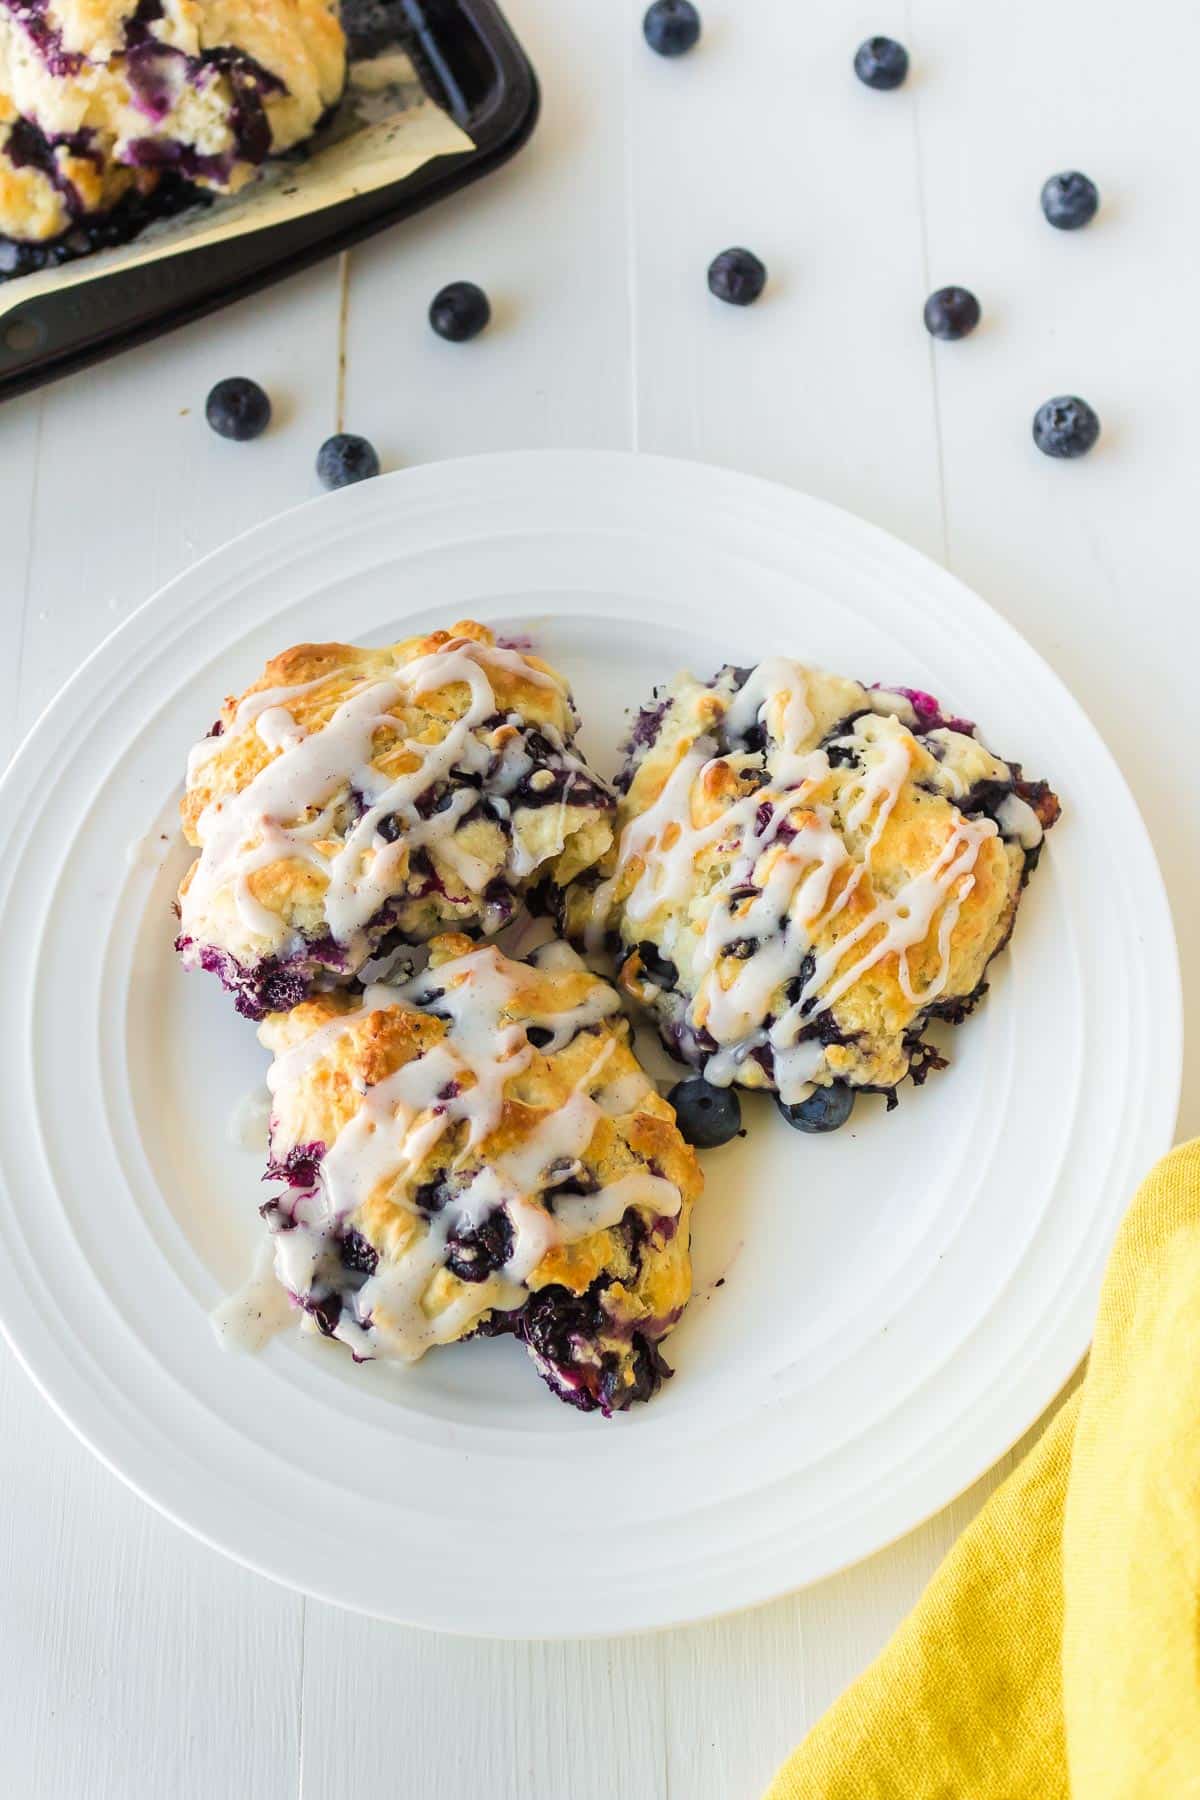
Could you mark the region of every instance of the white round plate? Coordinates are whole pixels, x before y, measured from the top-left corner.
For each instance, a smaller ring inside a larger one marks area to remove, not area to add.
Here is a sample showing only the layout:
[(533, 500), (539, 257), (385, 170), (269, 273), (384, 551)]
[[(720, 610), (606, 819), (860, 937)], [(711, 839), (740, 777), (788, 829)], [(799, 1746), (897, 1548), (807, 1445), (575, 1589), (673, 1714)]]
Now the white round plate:
[[(92, 657), (34, 728), (0, 790), (0, 970), (12, 1055), (0, 1088), (0, 1310), (10, 1340), (47, 1396), (96, 1453), (152, 1503), (212, 1544), (294, 1587), (380, 1616), (447, 1630), (521, 1637), (610, 1633), (682, 1622), (770, 1598), (872, 1552), (950, 1500), (1009, 1446), (1047, 1404), (1086, 1348), (1105, 1255), (1135, 1182), (1171, 1139), (1181, 1065), (1180, 995), (1170, 914), (1143, 824), (1110, 754), (1054, 673), (984, 603), (910, 549), (829, 506), (733, 473), (649, 458), (550, 453), (462, 460), (388, 477), (303, 507), (230, 544), (152, 599)], [(525, 634), (573, 680), (591, 755), (611, 771), (625, 715), (663, 678), (783, 651), (869, 681), (920, 686), (979, 722), (994, 748), (1054, 782), (1065, 807), (985, 1006), (952, 1037), (952, 1065), (890, 1114), (869, 1099), (837, 1136), (796, 1136), (761, 1098), (746, 1102), (748, 1138), (706, 1158), (708, 1187), (696, 1215), (696, 1297), (668, 1348), (677, 1373), (654, 1402), (608, 1423), (556, 1403), (513, 1341), (469, 1343), (433, 1354), (413, 1370), (354, 1365), (338, 1346), (284, 1336), (255, 1358), (220, 1349), (207, 1314), (244, 1277), (259, 1239), (260, 1161), (227, 1130), (240, 1098), (262, 1082), (265, 1056), (214, 980), (176, 967), (170, 901), (187, 859), (175, 815), (186, 749), (274, 652), (302, 640), (387, 641), (466, 616)]]

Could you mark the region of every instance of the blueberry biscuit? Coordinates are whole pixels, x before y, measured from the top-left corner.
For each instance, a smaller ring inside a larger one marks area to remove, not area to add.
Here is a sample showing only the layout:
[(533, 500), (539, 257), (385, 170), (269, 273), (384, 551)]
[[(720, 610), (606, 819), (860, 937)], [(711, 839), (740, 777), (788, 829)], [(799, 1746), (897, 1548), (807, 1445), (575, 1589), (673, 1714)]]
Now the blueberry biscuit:
[(816, 1130), (844, 1121), (854, 1089), (886, 1090), (942, 1061), (921, 1034), (934, 1017), (959, 1021), (979, 999), (988, 963), (1009, 937), (1024, 886), (1060, 808), (1050, 789), (990, 754), (967, 721), (944, 717), (930, 696), (911, 690), (887, 693), (777, 657), (749, 670), (726, 667), (707, 685), (687, 677), (637, 717), (620, 777), (619, 844), (566, 897), (567, 934), (597, 947), (606, 937), (622, 956), (621, 986), (656, 1014), (665, 1042), (713, 1083), (774, 1090), (796, 1124), (821, 1114)]
[(657, 1346), (679, 1318), (690, 1292), (689, 1220), (702, 1178), (671, 1111), (633, 1057), (617, 994), (562, 944), (548, 947), (533, 966), (509, 961), (494, 947), (451, 934), (433, 941), (429, 969), (403, 986), (322, 995), (264, 1021), (258, 1035), (274, 1054), (269, 1175), (289, 1185), (262, 1209), (273, 1234), (276, 1274), (303, 1313), (305, 1327), (344, 1342), (356, 1358), (415, 1360), (431, 1348), (478, 1334), (511, 1333), (525, 1344), (539, 1372), (559, 1397), (581, 1410), (609, 1413), (651, 1396), (669, 1371)]
[(120, 206), (137, 208), (140, 222), (152, 214), (160, 185), (164, 200), (180, 183), (224, 194), (238, 191), (265, 160), (307, 139), (342, 93), (346, 70), (345, 40), (335, 0), (0, 0), (0, 234), (20, 244), (37, 245), (87, 231)]
[(511, 920), (520, 894), (535, 880), (563, 885), (592, 865), (611, 845), (614, 799), (572, 748), (577, 724), (566, 682), (537, 657), (499, 646), (486, 627), (467, 622), (378, 651), (335, 644), (299, 646), (276, 658), (240, 700), (228, 699), (212, 733), (192, 751), (181, 812), (185, 837), (201, 852), (180, 884), (178, 948), (186, 965), (214, 971), (251, 1019), (293, 1006), (317, 987), (348, 982), (386, 945), (425, 940), (451, 926), (490, 934)]

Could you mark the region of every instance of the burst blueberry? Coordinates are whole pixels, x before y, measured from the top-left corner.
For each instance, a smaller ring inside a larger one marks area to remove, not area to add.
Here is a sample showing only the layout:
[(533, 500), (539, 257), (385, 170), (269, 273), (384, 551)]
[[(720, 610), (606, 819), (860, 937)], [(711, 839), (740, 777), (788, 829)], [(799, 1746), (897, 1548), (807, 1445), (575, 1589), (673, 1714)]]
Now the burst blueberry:
[(885, 36), (875, 36), (866, 40), (859, 46), (854, 59), (854, 70), (860, 81), (876, 90), (885, 91), (897, 88), (904, 82), (908, 72), (909, 60), (907, 51), (899, 42)]
[(669, 1093), (668, 1099), (675, 1111), (679, 1130), (686, 1142), (699, 1149), (712, 1149), (729, 1142), (741, 1129), (741, 1107), (736, 1091), (731, 1088), (717, 1088), (698, 1076), (679, 1082)]
[(318, 455), (316, 467), (322, 485), (331, 490), (354, 484), (377, 476), (380, 472), (379, 457), (371, 443), (363, 437), (347, 433), (338, 433), (323, 442)]
[(491, 307), (486, 293), (474, 282), (462, 280), (450, 283), (438, 292), (430, 305), (429, 320), (433, 330), (442, 338), (454, 342), (466, 342), (478, 336), (487, 326), (491, 317)]
[(1058, 459), (1074, 459), (1089, 452), (1100, 435), (1100, 421), (1092, 406), (1077, 396), (1058, 396), (1044, 403), (1036, 412), (1033, 423), (1033, 435), (1036, 446), (1047, 456)]
[(926, 328), (932, 336), (945, 341), (959, 340), (973, 331), (980, 322), (981, 308), (975, 294), (959, 286), (947, 286), (932, 293), (925, 304), (923, 317)]
[(219, 436), (236, 441), (254, 440), (265, 431), (271, 419), (271, 405), (269, 397), (260, 385), (253, 380), (235, 377), (222, 380), (215, 385), (208, 395), (205, 408), (207, 423)]
[(692, 0), (655, 0), (644, 15), (643, 30), (647, 42), (654, 51), (665, 57), (677, 57), (693, 49), (701, 36), (701, 17)]
[(721, 252), (710, 265), (708, 272), (708, 287), (714, 296), (726, 303), (743, 307), (754, 303), (763, 292), (767, 278), (767, 268), (753, 252), (741, 247), (734, 247)]
[(1052, 226), (1061, 230), (1076, 230), (1088, 224), (1096, 214), (1099, 204), (1099, 193), (1094, 183), (1080, 171), (1064, 171), (1056, 174), (1047, 179), (1041, 191), (1041, 205), (1045, 217)]
[(475, 1226), (464, 1225), (452, 1233), (447, 1242), (446, 1267), (462, 1281), (472, 1283), (482, 1282), (504, 1265), (512, 1255), (514, 1242), (513, 1225), (506, 1210), (501, 1206), (495, 1208)]
[(782, 1115), (793, 1128), (809, 1134), (827, 1133), (838, 1129), (846, 1123), (852, 1113), (855, 1101), (855, 1091), (845, 1083), (835, 1082), (830, 1085), (818, 1087), (802, 1102), (790, 1106), (781, 1099), (776, 1102)]

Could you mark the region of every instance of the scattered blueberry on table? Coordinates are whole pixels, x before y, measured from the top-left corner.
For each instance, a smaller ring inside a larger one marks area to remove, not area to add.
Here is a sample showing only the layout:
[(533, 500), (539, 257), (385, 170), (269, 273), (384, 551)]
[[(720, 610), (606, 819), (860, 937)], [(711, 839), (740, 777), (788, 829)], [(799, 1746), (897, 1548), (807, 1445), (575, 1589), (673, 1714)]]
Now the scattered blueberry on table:
[(854, 58), (854, 70), (860, 81), (869, 87), (881, 91), (893, 90), (904, 82), (909, 68), (909, 58), (906, 49), (899, 42), (885, 36), (874, 36), (864, 41), (859, 47)]
[(319, 452), (316, 465), (319, 478), (326, 489), (336, 489), (375, 477), (380, 473), (380, 462), (377, 452), (368, 440), (356, 434), (339, 433), (324, 441)]
[(947, 286), (932, 293), (925, 304), (923, 317), (926, 328), (933, 337), (947, 341), (955, 341), (967, 336), (979, 324), (981, 316), (980, 304), (973, 293), (959, 286)]
[(708, 287), (714, 296), (726, 303), (744, 307), (756, 301), (763, 291), (767, 278), (767, 270), (761, 260), (748, 249), (736, 247), (721, 252), (710, 265), (708, 272)]
[(1094, 409), (1084, 400), (1076, 396), (1059, 396), (1046, 401), (1036, 412), (1033, 423), (1033, 437), (1038, 449), (1048, 456), (1059, 459), (1073, 459), (1088, 453), (1100, 435), (1100, 421)]
[(271, 404), (268, 396), (259, 384), (247, 378), (223, 379), (213, 387), (207, 398), (205, 411), (207, 422), (213, 431), (225, 438), (236, 441), (247, 441), (257, 438), (266, 430), (271, 418)]
[(795, 1129), (810, 1134), (827, 1133), (838, 1129), (846, 1123), (852, 1113), (855, 1101), (855, 1091), (843, 1082), (835, 1082), (831, 1085), (818, 1087), (802, 1102), (792, 1106), (777, 1098), (777, 1105), (783, 1117)]
[(653, 0), (644, 17), (643, 28), (645, 39), (652, 49), (662, 56), (675, 57), (685, 54), (695, 46), (701, 36), (701, 17), (692, 0)]
[(714, 1087), (699, 1076), (683, 1080), (670, 1090), (668, 1101), (675, 1110), (679, 1131), (687, 1143), (698, 1149), (716, 1148), (730, 1141), (742, 1127), (740, 1102), (735, 1089)]
[(1096, 214), (1099, 204), (1099, 193), (1095, 184), (1080, 171), (1066, 171), (1050, 176), (1041, 189), (1041, 206), (1045, 217), (1051, 225), (1060, 230), (1075, 230), (1087, 225)]
[(491, 307), (486, 293), (474, 282), (460, 280), (448, 284), (435, 295), (429, 310), (430, 324), (437, 335), (451, 342), (465, 342), (479, 335), (487, 326), (491, 317)]

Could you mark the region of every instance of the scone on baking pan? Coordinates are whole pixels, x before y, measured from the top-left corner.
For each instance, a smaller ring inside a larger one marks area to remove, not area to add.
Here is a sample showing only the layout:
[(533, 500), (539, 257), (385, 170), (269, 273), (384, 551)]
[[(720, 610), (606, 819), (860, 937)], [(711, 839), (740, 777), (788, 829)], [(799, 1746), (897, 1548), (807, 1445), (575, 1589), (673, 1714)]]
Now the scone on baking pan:
[(133, 188), (145, 198), (165, 173), (201, 188), (230, 194), (245, 184), (265, 160), (303, 142), (340, 97), (346, 78), (346, 48), (336, 0), (5, 0), (0, 6), (0, 233), (21, 243), (45, 242), (107, 212)]
[(626, 748), (616, 845), (603, 865), (574, 884), (564, 904), (567, 935), (620, 953), (622, 987), (655, 1013), (666, 1044), (713, 1084), (773, 1090), (793, 1124), (816, 1131), (845, 1122), (856, 1089), (893, 1091), (908, 1073), (919, 1082), (940, 1059), (922, 1037), (929, 1020), (959, 1021), (981, 997), (988, 962), (1009, 939), (1023, 888), (1060, 806), (1049, 788), (989, 753), (968, 721), (944, 716), (929, 694), (878, 690), (776, 657), (752, 669), (724, 668), (707, 684), (686, 676), (639, 715)]
[(274, 1053), (269, 1173), (289, 1186), (262, 1209), (273, 1234), (276, 1276), (295, 1299), (306, 1327), (342, 1341), (357, 1358), (418, 1359), (429, 1349), (477, 1334), (511, 1333), (525, 1344), (540, 1374), (559, 1397), (581, 1410), (609, 1413), (654, 1394), (668, 1370), (658, 1346), (679, 1318), (690, 1292), (689, 1219), (702, 1182), (695, 1157), (632, 1051), (617, 994), (562, 944), (540, 952), (537, 966), (510, 961), (494, 947), (449, 934), (433, 941), (429, 969), (403, 986), (322, 995), (262, 1023), (259, 1038)]
[(277, 657), (240, 699), (228, 699), (212, 733), (192, 751), (181, 809), (184, 834), (200, 853), (180, 884), (178, 948), (186, 965), (218, 973), (244, 1015), (254, 1018), (295, 1005), (317, 986), (349, 981), (386, 942), (422, 941), (451, 926), (493, 933), (511, 919), (519, 896), (535, 879), (563, 884), (590, 866), (611, 844), (615, 800), (573, 749), (577, 721), (565, 679), (533, 655), (499, 646), (488, 629), (470, 621), (380, 650), (338, 644), (302, 645)]

